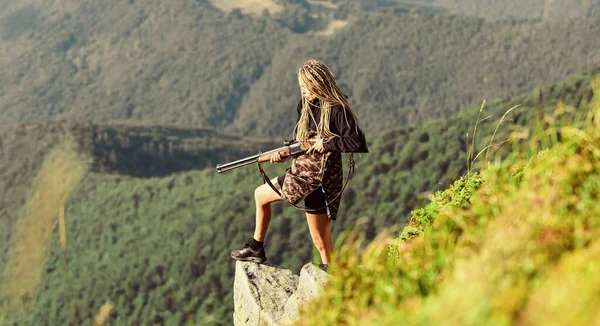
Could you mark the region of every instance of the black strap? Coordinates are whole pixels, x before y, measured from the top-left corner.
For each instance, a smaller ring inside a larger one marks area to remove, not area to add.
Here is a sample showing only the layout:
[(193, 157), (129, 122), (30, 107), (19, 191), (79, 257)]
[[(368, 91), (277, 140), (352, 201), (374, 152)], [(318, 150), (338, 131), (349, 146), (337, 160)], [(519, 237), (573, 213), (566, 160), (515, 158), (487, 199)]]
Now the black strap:
[[(356, 165), (352, 153), (348, 153), (348, 164), (349, 164), (348, 168), (347, 177), (341, 190), (330, 202), (333, 202), (341, 195), (345, 189), (348, 183), (351, 174), (354, 174)], [(271, 188), (273, 190), (281, 197), (282, 197), (281, 193), (272, 183), (262, 167), (260, 162), (258, 162), (258, 167), (262, 177), (264, 183), (268, 184)], [(305, 207), (301, 207), (291, 203), (287, 202), (289, 205), (299, 210), (302, 210), (308, 212), (313, 212), (321, 210), (327, 208), (329, 205), (326, 198), (326, 203), (323, 207), (316, 209), (308, 209)], [(322, 187), (322, 184), (318, 187)]]

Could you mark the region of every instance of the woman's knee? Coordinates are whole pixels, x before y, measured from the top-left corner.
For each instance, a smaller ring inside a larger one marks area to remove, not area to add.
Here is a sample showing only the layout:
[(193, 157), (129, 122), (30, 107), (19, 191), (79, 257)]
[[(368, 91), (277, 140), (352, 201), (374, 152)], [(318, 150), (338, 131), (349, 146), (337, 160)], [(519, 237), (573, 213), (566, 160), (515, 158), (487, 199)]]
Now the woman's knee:
[(264, 184), (256, 188), (254, 193), (255, 201), (260, 204), (265, 204), (270, 203), (276, 201), (280, 199), (278, 195), (273, 191), (268, 184)]
[(254, 197), (256, 202), (262, 202), (265, 194), (264, 190), (264, 186), (266, 185), (261, 185), (256, 188), (254, 192)]

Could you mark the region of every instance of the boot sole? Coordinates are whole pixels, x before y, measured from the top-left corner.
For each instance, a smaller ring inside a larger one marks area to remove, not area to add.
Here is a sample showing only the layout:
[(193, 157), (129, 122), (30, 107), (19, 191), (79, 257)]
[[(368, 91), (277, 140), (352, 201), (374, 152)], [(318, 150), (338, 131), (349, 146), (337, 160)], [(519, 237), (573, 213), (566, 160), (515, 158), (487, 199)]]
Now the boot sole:
[(266, 261), (268, 259), (264, 258), (252, 257), (242, 258), (236, 257), (232, 255), (231, 256), (232, 258), (237, 260), (244, 261), (248, 261), (260, 264)]

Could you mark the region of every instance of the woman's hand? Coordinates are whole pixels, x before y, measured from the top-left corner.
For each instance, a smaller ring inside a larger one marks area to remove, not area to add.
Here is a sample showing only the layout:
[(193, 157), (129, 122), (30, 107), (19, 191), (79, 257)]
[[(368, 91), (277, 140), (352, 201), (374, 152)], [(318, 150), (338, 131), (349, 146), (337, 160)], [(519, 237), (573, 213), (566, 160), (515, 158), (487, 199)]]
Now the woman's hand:
[(319, 139), (305, 152), (308, 154), (314, 153), (315, 151), (320, 153), (324, 153), (325, 151), (325, 149), (323, 145), (323, 139)]
[(271, 154), (270, 163), (280, 163), (285, 161), (287, 157), (287, 156), (282, 155), (278, 152), (274, 152), (272, 156)]

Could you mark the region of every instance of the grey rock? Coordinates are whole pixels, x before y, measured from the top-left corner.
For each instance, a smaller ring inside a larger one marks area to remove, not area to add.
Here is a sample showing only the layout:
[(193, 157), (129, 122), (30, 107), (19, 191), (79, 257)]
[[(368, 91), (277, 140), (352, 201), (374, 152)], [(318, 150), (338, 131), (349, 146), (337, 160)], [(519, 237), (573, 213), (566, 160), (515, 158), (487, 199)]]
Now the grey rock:
[(297, 291), (298, 297), (306, 300), (307, 301), (312, 299), (318, 296), (322, 290), (322, 289), (328, 282), (329, 273), (328, 274), (313, 264), (310, 263), (303, 266), (300, 273), (299, 281)]
[(240, 319), (240, 317), (238, 313), (234, 311), (233, 316), (233, 321), (234, 325), (245, 325), (245, 323), (244, 321)]
[(281, 324), (291, 324), (298, 317), (299, 311), (302, 307), (308, 304), (308, 302), (318, 296), (328, 281), (329, 274), (328, 274), (313, 264), (310, 263), (303, 266), (301, 270), (297, 289), (293, 295), (289, 298), (284, 307), (284, 313), (281, 320)]
[(300, 298), (299, 298), (297, 293), (294, 293), (287, 301), (284, 307), (284, 312), (281, 320), (281, 324), (290, 324), (297, 319), (299, 312), (300, 307), (306, 304), (308, 302)]
[(234, 325), (279, 325), (284, 313), (284, 306), (297, 288), (299, 277), (289, 270), (280, 268), (276, 266), (237, 261), (234, 284)]

